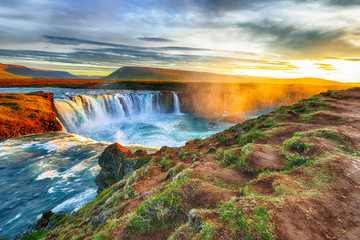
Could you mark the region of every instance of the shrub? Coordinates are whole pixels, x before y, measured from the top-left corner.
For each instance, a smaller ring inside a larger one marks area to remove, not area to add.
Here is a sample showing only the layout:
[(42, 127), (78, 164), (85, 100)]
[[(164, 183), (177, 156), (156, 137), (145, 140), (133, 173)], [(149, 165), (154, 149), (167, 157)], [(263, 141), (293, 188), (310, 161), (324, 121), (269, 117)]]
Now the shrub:
[(306, 163), (310, 160), (311, 160), (310, 157), (300, 156), (288, 154), (286, 154), (286, 162), (287, 162), (289, 167), (298, 166), (302, 165)]
[(249, 132), (243, 135), (239, 138), (238, 137), (238, 142), (241, 146), (249, 143), (253, 143), (259, 138), (263, 136), (263, 134), (262, 134), (258, 131), (253, 131)]
[(169, 155), (167, 155), (163, 157), (160, 163), (160, 167), (167, 169), (169, 169), (173, 166), (173, 162)]
[(224, 150), (221, 148), (219, 148), (216, 153), (215, 155), (218, 160), (221, 160), (222, 159), (224, 154)]
[(216, 227), (214, 223), (208, 221), (204, 221), (201, 225), (201, 229), (198, 235), (198, 237), (202, 240), (208, 240), (215, 239), (216, 235), (217, 232)]
[(137, 211), (133, 216), (127, 226), (129, 230), (134, 232), (145, 233), (155, 229), (153, 228), (160, 224), (165, 228), (172, 224), (176, 219), (186, 216), (186, 210), (185, 203), (184, 199), (194, 194), (194, 191), (200, 186), (200, 182), (195, 180), (183, 179), (179, 179), (181, 180), (174, 181), (170, 184), (167, 187), (164, 191), (154, 196), (148, 200), (143, 202), (139, 207)]

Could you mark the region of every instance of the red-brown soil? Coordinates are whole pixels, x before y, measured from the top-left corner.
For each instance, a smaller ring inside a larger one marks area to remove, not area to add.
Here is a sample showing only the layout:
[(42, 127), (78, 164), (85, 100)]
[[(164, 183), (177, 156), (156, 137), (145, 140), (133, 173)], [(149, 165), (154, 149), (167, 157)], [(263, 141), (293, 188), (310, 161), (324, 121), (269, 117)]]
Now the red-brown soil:
[(14, 94), (0, 94), (0, 138), (5, 138), (9, 137), (40, 133), (61, 131), (62, 127), (60, 123), (57, 119), (54, 110), (53, 95), (52, 93), (36, 92), (35, 93), (21, 94), (20, 93)]

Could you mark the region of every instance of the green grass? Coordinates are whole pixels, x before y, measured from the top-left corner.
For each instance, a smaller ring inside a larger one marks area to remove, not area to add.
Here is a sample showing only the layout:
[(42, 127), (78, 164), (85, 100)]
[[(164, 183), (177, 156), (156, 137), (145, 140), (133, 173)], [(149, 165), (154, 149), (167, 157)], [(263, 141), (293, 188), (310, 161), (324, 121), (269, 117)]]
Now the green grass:
[(311, 136), (326, 139), (335, 142), (337, 145), (337, 149), (348, 154), (354, 154), (357, 156), (359, 151), (346, 137), (336, 132), (336, 130), (329, 128), (322, 128), (324, 129), (319, 129), (303, 132), (296, 133), (294, 136), (296, 137)]
[(304, 99), (293, 105), (288, 108), (290, 110), (294, 111), (295, 113), (302, 114), (308, 114), (323, 110), (327, 110), (328, 105), (322, 102), (325, 100), (321, 97), (317, 95), (308, 99)]
[(276, 236), (274, 232), (274, 228), (272, 224), (270, 215), (265, 207), (266, 206), (258, 205), (252, 208), (253, 209), (252, 214), (248, 211), (240, 206), (237, 206), (235, 201), (231, 201), (233, 202), (221, 203), (219, 207), (220, 209), (220, 216), (221, 220), (229, 226), (229, 230), (231, 230), (233, 236), (236, 236), (236, 239), (248, 239), (246, 240), (264, 239), (269, 240), (276, 239)]
[(184, 169), (184, 164), (181, 162), (179, 162), (179, 163), (175, 165), (175, 166), (170, 169), (169, 170), (166, 176), (166, 179), (171, 178), (172, 178)]
[(328, 90), (328, 91), (324, 93), (320, 93), (322, 94), (320, 95), (327, 96), (334, 98), (341, 99), (341, 97), (338, 97), (336, 93), (339, 91), (335, 90)]
[(285, 152), (286, 162), (288, 167), (290, 167), (299, 166), (309, 162), (310, 164), (311, 158), (306, 156), (301, 156), (290, 154), (286, 154)]
[[(308, 151), (312, 148), (312, 145), (308, 143), (301, 141), (300, 140), (301, 136), (297, 135), (293, 135), (295, 136), (287, 140), (283, 143), (283, 147), (282, 152), (285, 157), (285, 161), (286, 161), (288, 167), (300, 166), (308, 162), (310, 163), (311, 158), (307, 156), (300, 155)], [(291, 153), (290, 153), (286, 151), (291, 151)]]
[(258, 131), (252, 131), (244, 134), (239, 138), (238, 139), (238, 143), (241, 147), (242, 146), (249, 143), (253, 143), (258, 139), (264, 136), (264, 134)]
[[(224, 151), (222, 156), (221, 161), (223, 163), (227, 166), (238, 166), (248, 171), (253, 172), (254, 170), (249, 167), (246, 161), (246, 159), (251, 149), (251, 144), (247, 144), (241, 148), (234, 148)], [(236, 155), (235, 152), (236, 151), (240, 151), (240, 154)]]
[(185, 161), (189, 156), (194, 154), (196, 152), (191, 151), (187, 152), (185, 152), (181, 150), (179, 151), (178, 152), (179, 156), (182, 161)]
[(179, 218), (184, 217), (185, 209), (185, 204), (184, 200), (188, 194), (193, 194), (193, 192), (188, 192), (188, 186), (193, 186), (191, 191), (195, 191), (198, 185), (198, 181), (194, 180), (184, 179), (180, 179), (168, 185), (164, 191), (154, 196), (148, 200), (142, 203), (137, 211), (133, 216), (127, 226), (129, 230), (135, 233), (146, 233), (157, 229), (155, 227), (161, 225), (162, 228), (167, 228), (174, 224), (174, 221)]
[(294, 151), (300, 154), (309, 151), (312, 147), (312, 145), (308, 143), (300, 141), (299, 142), (299, 137), (294, 137), (290, 139), (285, 141), (283, 144), (284, 148), (291, 151)]
[(226, 144), (224, 145), (228, 145), (231, 138), (227, 136), (223, 133), (218, 133), (220, 134), (215, 135), (215, 139), (220, 142)]
[(168, 155), (167, 155), (163, 157), (160, 163), (160, 167), (167, 169), (169, 169), (173, 166), (173, 162), (170, 156)]
[(43, 238), (47, 236), (48, 232), (34, 232), (29, 235), (22, 238), (22, 240), (38, 240)]
[(221, 160), (223, 158), (224, 154), (224, 150), (222, 148), (218, 148), (218, 150), (216, 152), (215, 157), (219, 160)]
[(205, 221), (201, 224), (201, 229), (198, 235), (197, 235), (199, 239), (204, 240), (208, 240), (215, 239), (217, 232), (217, 230), (215, 224), (211, 222)]

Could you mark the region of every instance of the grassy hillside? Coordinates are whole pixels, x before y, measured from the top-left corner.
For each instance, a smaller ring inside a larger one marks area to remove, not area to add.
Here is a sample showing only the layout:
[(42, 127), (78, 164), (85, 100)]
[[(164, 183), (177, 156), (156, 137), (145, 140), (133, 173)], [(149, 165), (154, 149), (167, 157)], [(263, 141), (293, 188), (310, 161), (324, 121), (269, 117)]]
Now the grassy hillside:
[(358, 206), (360, 201), (360, 116), (357, 111), (360, 107), (360, 88), (343, 91), (331, 91), (303, 100), (292, 106), (282, 107), (271, 113), (244, 122), (206, 139), (196, 139), (179, 148), (164, 147), (154, 154), (133, 154), (126, 152), (124, 161), (139, 160), (143, 166), (99, 194), (95, 200), (82, 208), (77, 212), (60, 220), (52, 231), (33, 233), (31, 239), (228, 239), (359, 239), (360, 211)]

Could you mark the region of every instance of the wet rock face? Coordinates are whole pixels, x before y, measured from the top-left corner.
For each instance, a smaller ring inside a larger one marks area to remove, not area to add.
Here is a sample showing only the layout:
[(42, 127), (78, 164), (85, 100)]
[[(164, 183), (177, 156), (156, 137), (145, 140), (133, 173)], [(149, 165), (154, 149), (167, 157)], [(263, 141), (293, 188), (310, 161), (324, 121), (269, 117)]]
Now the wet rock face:
[(137, 160), (132, 158), (133, 156), (132, 152), (124, 147), (117, 143), (113, 143), (107, 147), (99, 158), (98, 162), (101, 168), (99, 175), (95, 178), (95, 182), (98, 187), (97, 193), (101, 193), (104, 189), (109, 187), (142, 166), (142, 163)]

